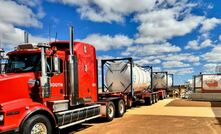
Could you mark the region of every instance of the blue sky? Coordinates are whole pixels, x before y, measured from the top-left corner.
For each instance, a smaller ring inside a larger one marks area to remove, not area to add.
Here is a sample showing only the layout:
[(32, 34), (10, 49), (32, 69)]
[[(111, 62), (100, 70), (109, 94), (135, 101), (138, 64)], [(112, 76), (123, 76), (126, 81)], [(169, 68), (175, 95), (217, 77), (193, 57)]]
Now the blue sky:
[(30, 40), (35, 43), (44, 41), (48, 43), (49, 37), (49, 25), (51, 30), (51, 40), (53, 40), (57, 31), (59, 41), (69, 39), (68, 28), (69, 25), (73, 25), (75, 29), (75, 39), (87, 42), (93, 44), (97, 50), (97, 55), (99, 59), (105, 58), (126, 57), (133, 57), (136, 63), (143, 65), (152, 65), (155, 71), (167, 71), (174, 74), (175, 79), (175, 84), (181, 84), (200, 72), (209, 73), (214, 73), (216, 66), (220, 64), (221, 60), (221, 1), (217, 0), (138, 0), (114, 0), (110, 1), (106, 0), (16, 0), (0, 0), (0, 33), (1, 45), (6, 51), (10, 51), (18, 44), (23, 42), (23, 34), (24, 30), (30, 32)]

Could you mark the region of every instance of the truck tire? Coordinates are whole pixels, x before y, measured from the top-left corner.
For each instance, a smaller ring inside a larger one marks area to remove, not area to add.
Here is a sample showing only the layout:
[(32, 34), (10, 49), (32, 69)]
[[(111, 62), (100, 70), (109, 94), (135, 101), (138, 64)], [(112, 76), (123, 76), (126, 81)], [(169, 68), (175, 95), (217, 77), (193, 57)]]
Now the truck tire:
[(132, 100), (129, 100), (128, 98), (127, 103), (127, 109), (133, 108), (132, 107), (132, 102), (133, 104)]
[(164, 100), (164, 96), (165, 98), (164, 94), (162, 94), (161, 99), (162, 100)]
[(146, 98), (145, 97), (145, 101), (144, 99), (146, 105), (152, 105), (153, 101), (152, 103), (152, 97), (151, 96)]
[(155, 100), (156, 102), (156, 98), (154, 94), (152, 96), (152, 104), (156, 103)]
[(42, 115), (35, 115), (31, 117), (26, 121), (25, 122), (22, 127), (21, 132), (21, 134), (40, 134), (38, 133), (47, 134), (52, 134), (52, 127), (50, 122), (48, 118)]
[(117, 117), (122, 117), (124, 115), (125, 111), (125, 104), (123, 100), (121, 99), (120, 99), (117, 104), (116, 113)]
[(164, 94), (164, 99), (166, 99), (166, 94)]
[(109, 101), (107, 105), (106, 112), (106, 121), (108, 121), (108, 122), (113, 120), (113, 119), (115, 115), (115, 106), (113, 102), (111, 101)]
[(156, 96), (156, 102), (160, 101), (159, 100), (157, 93)]

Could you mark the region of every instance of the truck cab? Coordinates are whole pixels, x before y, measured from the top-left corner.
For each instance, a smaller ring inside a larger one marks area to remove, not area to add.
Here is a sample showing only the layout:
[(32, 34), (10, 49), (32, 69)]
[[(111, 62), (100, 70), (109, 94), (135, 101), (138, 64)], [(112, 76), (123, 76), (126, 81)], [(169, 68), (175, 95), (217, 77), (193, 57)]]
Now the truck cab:
[(97, 65), (95, 48), (91, 45), (86, 43), (69, 41), (55, 41), (57, 42), (43, 43), (36, 45), (28, 43), (20, 45), (13, 51), (8, 53), (8, 62), (4, 74), (0, 74), (0, 133), (12, 131), (13, 132), (19, 132), (24, 134), (31, 133), (53, 133), (54, 128), (63, 128), (86, 121), (95, 118), (100, 117), (100, 105), (96, 103), (97, 101)]
[(56, 41), (48, 43), (40, 43), (36, 44), (28, 43), (25, 37), (26, 43), (19, 45), (15, 50), (8, 53), (8, 62), (4, 72), (0, 74), (0, 133), (17, 132), (24, 134), (37, 134), (41, 133), (46, 134), (53, 134), (57, 129), (61, 129), (93, 119), (100, 117), (104, 117), (107, 121), (111, 121), (116, 116), (120, 117), (124, 115), (127, 102), (127, 95), (117, 94), (106, 95), (111, 93), (105, 93), (105, 96), (98, 96), (98, 71), (95, 47), (87, 43), (79, 42), (75, 42), (73, 39), (73, 27), (70, 27), (70, 41)]

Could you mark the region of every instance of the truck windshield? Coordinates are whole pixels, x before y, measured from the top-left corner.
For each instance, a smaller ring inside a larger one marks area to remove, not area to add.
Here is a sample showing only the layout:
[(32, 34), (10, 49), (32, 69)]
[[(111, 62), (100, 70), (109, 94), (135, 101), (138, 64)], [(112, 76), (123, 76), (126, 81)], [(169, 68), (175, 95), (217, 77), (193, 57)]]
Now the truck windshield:
[(40, 71), (40, 58), (41, 58), (40, 54), (18, 54), (14, 55), (10, 55), (8, 61), (8, 63), (6, 67), (6, 73), (10, 73), (27, 72)]

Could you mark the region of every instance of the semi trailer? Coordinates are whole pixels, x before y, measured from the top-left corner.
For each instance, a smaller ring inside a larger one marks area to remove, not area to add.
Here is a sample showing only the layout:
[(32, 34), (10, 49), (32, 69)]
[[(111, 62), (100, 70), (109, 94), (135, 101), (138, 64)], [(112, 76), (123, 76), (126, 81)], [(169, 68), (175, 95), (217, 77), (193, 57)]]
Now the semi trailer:
[(192, 100), (196, 100), (211, 101), (221, 101), (221, 74), (204, 74), (200, 73), (199, 75), (194, 75), (193, 78), (193, 91), (189, 96), (188, 98)]
[(197, 93), (221, 93), (221, 74), (201, 74), (193, 76), (194, 86), (194, 92)]
[[(143, 102), (150, 105), (158, 101), (158, 92), (153, 92), (152, 87), (152, 67), (148, 66), (144, 66), (142, 67), (134, 63), (132, 58), (119, 58), (117, 59), (108, 59), (102, 60), (101, 64), (102, 64), (101, 68), (102, 72), (102, 87), (103, 92), (110, 93), (107, 95), (115, 95), (120, 96), (122, 95), (126, 97), (127, 102), (128, 102), (126, 106), (129, 108), (134, 104), (138, 102)], [(115, 94), (109, 94), (113, 92)]]
[(168, 74), (168, 72), (152, 72), (153, 87), (153, 91), (158, 92), (159, 94), (159, 98), (161, 99), (165, 99), (170, 90), (172, 90), (173, 82), (173, 76), (172, 74)]
[(115, 116), (124, 116), (126, 100), (129, 100), (123, 96), (110, 96), (107, 92), (105, 97), (99, 97), (98, 92), (98, 71), (96, 55), (96, 51), (94, 47), (87, 43), (79, 42), (75, 42), (73, 36), (73, 27), (70, 27), (70, 41), (58, 41), (47, 43), (40, 43), (36, 46), (28, 42), (26, 38), (26, 43), (19, 45), (15, 50), (8, 53), (8, 63), (4, 74), (0, 74), (0, 133), (13, 132), (18, 132), (22, 134), (39, 134), (37, 133), (51, 134), (61, 129), (93, 119), (101, 117), (105, 118), (107, 121), (111, 121)]

